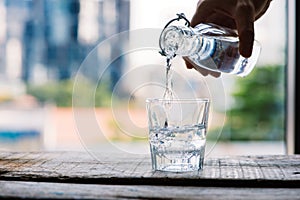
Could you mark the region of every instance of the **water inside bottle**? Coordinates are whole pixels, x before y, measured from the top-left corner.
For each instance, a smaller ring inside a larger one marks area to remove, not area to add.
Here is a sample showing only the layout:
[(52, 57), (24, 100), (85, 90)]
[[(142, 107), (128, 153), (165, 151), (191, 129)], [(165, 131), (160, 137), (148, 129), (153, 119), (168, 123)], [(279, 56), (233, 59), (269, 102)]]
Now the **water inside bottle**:
[(260, 46), (255, 40), (252, 55), (250, 58), (245, 58), (239, 54), (239, 41), (238, 37), (234, 31), (214, 25), (200, 24), (194, 28), (196, 29), (191, 29), (186, 27), (179, 27), (171, 26), (165, 29), (162, 34), (160, 40), (161, 47), (167, 56), (179, 55), (187, 57), (190, 62), (194, 63), (195, 69), (204, 68), (208, 70), (224, 73), (233, 74), (240, 76), (245, 76), (249, 74), (257, 61), (260, 51)]
[(230, 73), (234, 71), (236, 67), (240, 67), (237, 64), (240, 59), (242, 59), (239, 53), (239, 44), (238, 40), (233, 40), (236, 38), (228, 37), (208, 37), (203, 40), (202, 49), (203, 50), (190, 56), (190, 59), (198, 65), (205, 68), (215, 71)]

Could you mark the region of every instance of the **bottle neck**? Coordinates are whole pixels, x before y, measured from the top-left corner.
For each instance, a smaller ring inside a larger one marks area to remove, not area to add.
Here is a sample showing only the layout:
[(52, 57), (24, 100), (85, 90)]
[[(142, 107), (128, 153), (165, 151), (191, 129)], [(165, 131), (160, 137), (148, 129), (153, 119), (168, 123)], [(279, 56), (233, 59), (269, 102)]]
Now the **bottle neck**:
[(199, 52), (200, 49), (202, 44), (202, 37), (198, 35), (195, 35), (194, 31), (189, 27), (170, 26), (165, 29), (164, 30), (161, 35), (160, 40), (160, 46), (165, 54), (167, 55), (165, 56), (173, 57), (174, 55), (187, 56), (193, 55), (195, 52)]

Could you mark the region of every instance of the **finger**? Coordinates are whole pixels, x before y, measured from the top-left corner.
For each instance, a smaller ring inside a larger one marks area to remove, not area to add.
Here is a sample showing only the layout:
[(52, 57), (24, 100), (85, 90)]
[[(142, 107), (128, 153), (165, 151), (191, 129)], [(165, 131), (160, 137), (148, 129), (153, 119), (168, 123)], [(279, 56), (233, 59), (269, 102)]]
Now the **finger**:
[(194, 69), (204, 76), (210, 75), (216, 78), (220, 76), (221, 74), (221, 73), (213, 71), (208, 70), (201, 67), (197, 66), (191, 61), (190, 61), (188, 57), (185, 57), (183, 58), (185, 62), (188, 69), (192, 69), (192, 68)]
[[(191, 61), (190, 60), (188, 57), (183, 57), (183, 59), (185, 62), (187, 68), (190, 69), (195, 69), (201, 74), (204, 76), (207, 76), (208, 75), (208, 71), (203, 69), (199, 67), (195, 68), (194, 66), (195, 64)], [(196, 69), (200, 68), (199, 69), (199, 70)]]
[(195, 13), (191, 20), (191, 25), (192, 27), (196, 26), (196, 25), (201, 23), (206, 22), (206, 18), (212, 14), (214, 12), (212, 8), (213, 8), (209, 1), (199, 1), (196, 12)]
[(210, 71), (205, 69), (198, 66), (197, 68), (193, 68), (204, 76), (210, 75), (216, 78), (220, 77), (221, 73), (213, 71)]
[(246, 1), (239, 1), (239, 2), (236, 9), (236, 15), (235, 17), (237, 29), (239, 36), (240, 41), (239, 48), (240, 54), (245, 57), (250, 57), (252, 53), (253, 44), (254, 40), (254, 30), (255, 10), (254, 5)]
[(194, 68), (193, 67), (193, 66), (187, 59), (186, 60), (184, 56), (183, 59), (187, 68), (190, 69)]
[(202, 68), (198, 67), (199, 68), (194, 68), (195, 70), (204, 76), (207, 76), (209, 74), (208, 71)]
[(272, 0), (267, 0), (267, 1), (263, 7), (259, 12), (255, 12), (259, 14), (256, 14), (255, 20), (259, 19), (262, 15), (264, 15), (267, 10), (269, 7)]
[(203, 68), (198, 67), (196, 70), (201, 73), (200, 71), (202, 71), (202, 75), (203, 74), (205, 70), (208, 76), (209, 75), (210, 75), (216, 78), (220, 77), (221, 73), (213, 71), (209, 71)]
[(221, 13), (213, 13), (211, 16), (207, 17), (206, 21), (207, 23), (211, 23), (218, 24), (218, 25), (233, 29), (236, 29), (236, 25), (235, 20), (231, 17)]

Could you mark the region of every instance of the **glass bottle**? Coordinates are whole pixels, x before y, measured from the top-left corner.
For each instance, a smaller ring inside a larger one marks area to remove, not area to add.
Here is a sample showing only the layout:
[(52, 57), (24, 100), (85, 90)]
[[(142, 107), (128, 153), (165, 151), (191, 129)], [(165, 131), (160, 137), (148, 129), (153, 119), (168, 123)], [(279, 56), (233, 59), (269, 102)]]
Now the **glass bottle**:
[(164, 55), (170, 58), (174, 57), (176, 55), (184, 56), (188, 60), (194, 63), (194, 67), (197, 71), (197, 68), (201, 67), (209, 70), (223, 73), (234, 74), (242, 77), (248, 75), (254, 67), (259, 57), (261, 45), (255, 40), (251, 57), (245, 58), (239, 54), (239, 39), (236, 31), (210, 23), (206, 24), (202, 23), (193, 28), (189, 26), (166, 26), (162, 32), (159, 41), (161, 49)]

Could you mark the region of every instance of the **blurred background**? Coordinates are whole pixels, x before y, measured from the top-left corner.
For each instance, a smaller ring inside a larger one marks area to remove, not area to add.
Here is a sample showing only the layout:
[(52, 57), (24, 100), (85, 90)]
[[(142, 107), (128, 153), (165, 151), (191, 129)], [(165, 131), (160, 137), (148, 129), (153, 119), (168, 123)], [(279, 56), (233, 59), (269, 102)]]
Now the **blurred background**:
[[(141, 37), (145, 40), (158, 41), (159, 32), (169, 20), (175, 17), (176, 13), (185, 13), (189, 20), (193, 15), (198, 1), (166, 0), (33, 0), (0, 0), (0, 149), (13, 151), (64, 150), (122, 151), (142, 153), (148, 153), (147, 126), (145, 103), (146, 97), (162, 97), (164, 89), (165, 75), (165, 59), (158, 54), (158, 47), (152, 46), (129, 52), (130, 41)], [(181, 59), (177, 57), (173, 63), (173, 81), (175, 94), (180, 97), (209, 97), (212, 101), (212, 106), (208, 132), (208, 154), (213, 155), (264, 154), (285, 154), (286, 86), (287, 6), (286, 0), (273, 0), (267, 13), (255, 23), (256, 39), (262, 44), (262, 52), (256, 67), (250, 75), (243, 78), (230, 75), (222, 75), (222, 78), (203, 77), (195, 71), (186, 69)]]

